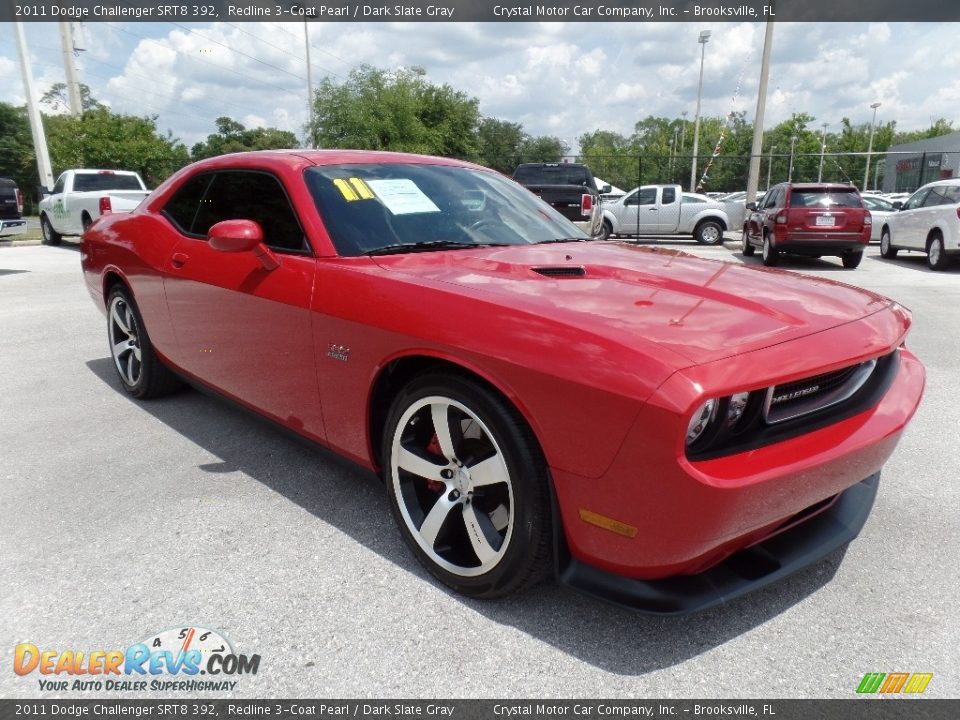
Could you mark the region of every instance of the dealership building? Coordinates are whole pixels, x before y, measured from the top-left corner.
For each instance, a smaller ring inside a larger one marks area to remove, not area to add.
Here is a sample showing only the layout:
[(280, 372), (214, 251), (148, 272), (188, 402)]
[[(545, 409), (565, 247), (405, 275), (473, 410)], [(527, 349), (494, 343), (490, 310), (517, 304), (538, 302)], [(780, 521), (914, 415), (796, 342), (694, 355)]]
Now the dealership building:
[(879, 172), (883, 173), (882, 192), (912, 192), (924, 184), (940, 179), (960, 177), (960, 132), (955, 132), (950, 134), (889, 147), (881, 168)]

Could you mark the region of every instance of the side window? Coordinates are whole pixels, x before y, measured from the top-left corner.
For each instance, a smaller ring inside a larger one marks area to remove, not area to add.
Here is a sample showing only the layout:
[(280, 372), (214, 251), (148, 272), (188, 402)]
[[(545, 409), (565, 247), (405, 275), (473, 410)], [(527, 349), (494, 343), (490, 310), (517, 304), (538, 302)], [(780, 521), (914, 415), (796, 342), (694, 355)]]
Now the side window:
[(236, 219), (246, 219), (255, 221), (261, 226), (264, 236), (264, 243), (270, 248), (283, 251), (306, 251), (306, 246), (304, 234), (282, 186), (274, 176), (263, 172), (251, 171), (223, 171), (216, 174), (209, 188), (192, 225), (192, 233), (205, 236), (211, 226), (223, 220)]
[(929, 188), (922, 188), (913, 194), (903, 205), (902, 210), (910, 210), (915, 209), (921, 206), (929, 191)]
[(635, 192), (630, 194), (624, 199), (623, 204), (626, 206), (634, 206), (638, 204), (638, 194), (639, 193)]
[(945, 194), (946, 187), (942, 186), (936, 186), (932, 188), (923, 202), (923, 207), (929, 207), (950, 203)]
[(190, 179), (180, 187), (162, 209), (162, 213), (184, 234), (191, 234), (193, 224), (208, 186), (213, 176), (209, 173), (197, 175)]
[(65, 185), (66, 175), (62, 174), (58, 179), (51, 192), (51, 194), (56, 194), (63, 193)]
[(638, 193), (638, 205), (652, 205), (656, 203), (657, 189), (655, 188), (641, 188)]
[(676, 200), (676, 189), (672, 187), (663, 188), (661, 204), (666, 205), (674, 203)]
[(766, 198), (761, 208), (764, 209), (778, 207), (778, 203), (779, 199), (782, 194), (782, 190), (779, 188), (775, 188)]
[(960, 203), (960, 186), (956, 185), (953, 185), (945, 187), (945, 194), (948, 204), (956, 204)]

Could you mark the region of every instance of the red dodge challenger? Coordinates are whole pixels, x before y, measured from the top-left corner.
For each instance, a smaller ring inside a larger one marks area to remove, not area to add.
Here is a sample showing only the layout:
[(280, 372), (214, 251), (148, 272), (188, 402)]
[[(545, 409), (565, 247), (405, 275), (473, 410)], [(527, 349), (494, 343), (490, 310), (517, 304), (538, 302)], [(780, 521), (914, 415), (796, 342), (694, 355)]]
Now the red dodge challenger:
[(109, 347), (123, 389), (141, 399), (170, 393), (184, 381), (205, 387), (381, 474), (400, 532), (418, 559), (440, 580), (463, 594), (492, 598), (525, 588), (553, 573), (570, 586), (627, 607), (654, 613), (681, 613), (710, 607), (782, 578), (839, 548), (858, 535), (874, 502), (880, 472), (922, 397), (924, 368), (904, 344), (911, 315), (894, 301), (848, 285), (615, 242), (594, 242), (537, 197), (496, 172), (455, 160), (379, 152), (302, 150), (235, 154), (197, 162), (162, 183), (133, 213), (102, 217), (83, 237), (82, 264), (90, 294), (106, 316)]

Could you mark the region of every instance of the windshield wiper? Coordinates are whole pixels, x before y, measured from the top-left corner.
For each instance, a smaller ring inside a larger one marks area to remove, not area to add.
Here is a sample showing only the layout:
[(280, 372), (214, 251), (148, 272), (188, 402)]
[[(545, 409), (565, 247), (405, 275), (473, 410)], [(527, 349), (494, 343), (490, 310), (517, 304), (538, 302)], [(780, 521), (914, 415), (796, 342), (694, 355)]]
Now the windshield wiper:
[(467, 243), (445, 240), (437, 240), (435, 241), (424, 241), (413, 243), (398, 243), (384, 246), (367, 251), (364, 255), (370, 256), (399, 254), (444, 249), (454, 249), (484, 247), (495, 247), (507, 245), (504, 243)]
[(586, 242), (588, 238), (555, 238), (539, 241), (534, 244), (552, 244), (556, 243), (579, 242)]

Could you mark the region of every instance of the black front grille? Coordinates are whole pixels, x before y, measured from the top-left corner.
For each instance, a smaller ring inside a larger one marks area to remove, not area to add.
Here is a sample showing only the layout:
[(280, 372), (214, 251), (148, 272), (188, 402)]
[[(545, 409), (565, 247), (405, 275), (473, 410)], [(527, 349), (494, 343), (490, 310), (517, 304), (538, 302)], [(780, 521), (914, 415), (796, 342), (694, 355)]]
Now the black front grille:
[(871, 360), (853, 366), (772, 387), (768, 390), (764, 413), (765, 421), (772, 424), (814, 413), (842, 402), (857, 392), (870, 376), (876, 365), (876, 360)]

